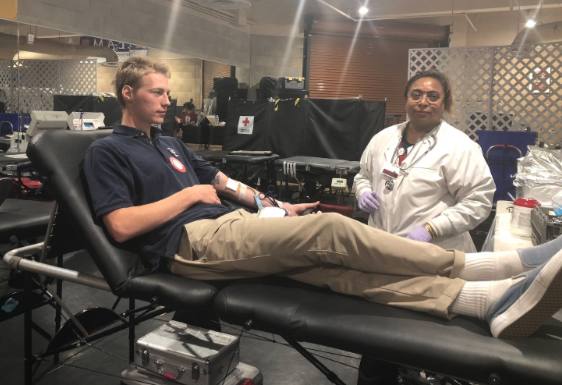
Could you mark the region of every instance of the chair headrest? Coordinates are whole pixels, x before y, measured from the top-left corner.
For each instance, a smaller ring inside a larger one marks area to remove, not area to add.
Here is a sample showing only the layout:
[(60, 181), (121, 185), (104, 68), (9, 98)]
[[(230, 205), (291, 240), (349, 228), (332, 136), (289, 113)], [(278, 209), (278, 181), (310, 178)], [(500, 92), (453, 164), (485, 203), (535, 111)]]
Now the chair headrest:
[(44, 131), (33, 137), (27, 151), (27, 155), (42, 178), (45, 186), (52, 195), (75, 229), (81, 241), (114, 292), (118, 293), (130, 278), (139, 274), (145, 270), (138, 254), (133, 253), (127, 244), (119, 244), (113, 241), (104, 228), (95, 218), (89, 201), (89, 193), (82, 170), (82, 166), (86, 151), (93, 142), (112, 134), (111, 130), (75, 131)]

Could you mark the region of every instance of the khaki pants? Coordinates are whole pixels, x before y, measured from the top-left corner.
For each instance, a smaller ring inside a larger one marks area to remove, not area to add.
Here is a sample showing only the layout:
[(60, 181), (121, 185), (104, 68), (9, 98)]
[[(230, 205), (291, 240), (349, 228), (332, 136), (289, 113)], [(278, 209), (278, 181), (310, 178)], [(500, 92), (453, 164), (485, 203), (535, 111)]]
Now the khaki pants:
[(244, 210), (239, 210), (213, 220), (201, 220), (185, 225), (178, 253), (168, 265), (172, 273), (200, 280), (241, 279), (275, 274), (345, 294), (359, 296), (371, 301), (429, 313), (446, 318), (452, 317), (448, 309), (466, 282), (456, 277), (464, 264), (464, 253), (457, 251), (448, 251), (431, 244), (412, 241), (370, 227), (338, 214), (331, 213), (298, 217), (272, 218), (257, 218), (257, 214), (250, 214)]

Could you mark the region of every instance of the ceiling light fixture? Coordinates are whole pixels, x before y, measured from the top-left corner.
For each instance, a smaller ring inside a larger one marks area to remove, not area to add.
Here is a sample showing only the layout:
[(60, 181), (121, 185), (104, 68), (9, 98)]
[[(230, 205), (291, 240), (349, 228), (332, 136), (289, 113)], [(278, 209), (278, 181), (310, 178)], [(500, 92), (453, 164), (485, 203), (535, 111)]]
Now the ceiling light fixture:
[(525, 26), (528, 28), (532, 28), (535, 27), (537, 23), (536, 22), (534, 19), (530, 19), (526, 22)]
[(368, 9), (364, 6), (362, 6), (359, 10), (359, 14), (362, 15), (366, 15), (364, 14), (368, 13)]

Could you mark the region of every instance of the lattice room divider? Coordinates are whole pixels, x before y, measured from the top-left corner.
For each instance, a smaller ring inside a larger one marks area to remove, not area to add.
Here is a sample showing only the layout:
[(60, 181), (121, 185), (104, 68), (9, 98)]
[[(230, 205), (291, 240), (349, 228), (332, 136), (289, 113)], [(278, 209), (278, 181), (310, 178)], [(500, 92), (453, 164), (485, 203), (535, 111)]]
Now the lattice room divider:
[(437, 69), (448, 75), (452, 83), (454, 94), (454, 103), (453, 116), (447, 116), (446, 121), (468, 134), (473, 140), (477, 140), (476, 130), (490, 130), (537, 131), (539, 140), (550, 145), (562, 145), (562, 100), (560, 83), (562, 67), (562, 43), (543, 44), (515, 47), (511, 46), (489, 47), (411, 49), (409, 55), (409, 77), (422, 70)]
[(6, 103), (6, 112), (15, 112), (28, 113), (32, 110), (53, 110), (53, 95), (97, 95), (97, 63), (95, 59), (77, 59), (75, 60), (34, 60), (0, 61), (0, 101)]

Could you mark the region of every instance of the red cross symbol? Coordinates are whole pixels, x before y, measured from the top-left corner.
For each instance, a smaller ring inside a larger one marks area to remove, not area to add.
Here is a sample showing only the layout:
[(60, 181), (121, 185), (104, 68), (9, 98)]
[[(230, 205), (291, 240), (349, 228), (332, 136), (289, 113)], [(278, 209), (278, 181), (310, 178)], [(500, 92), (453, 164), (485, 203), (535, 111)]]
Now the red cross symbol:
[(245, 120), (244, 120), (241, 122), (245, 125), (243, 126), (247, 126), (250, 122), (248, 118), (246, 116)]

